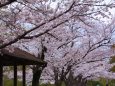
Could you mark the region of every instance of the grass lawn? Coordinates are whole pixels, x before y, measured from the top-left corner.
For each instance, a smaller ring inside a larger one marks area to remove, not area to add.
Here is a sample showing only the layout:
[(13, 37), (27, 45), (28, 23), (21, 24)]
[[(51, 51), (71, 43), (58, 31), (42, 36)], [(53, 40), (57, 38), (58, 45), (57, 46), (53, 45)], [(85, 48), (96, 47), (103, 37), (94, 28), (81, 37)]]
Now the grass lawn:
[[(13, 86), (13, 79), (8, 79), (5, 75), (4, 77), (4, 83), (3, 81), (4, 86)], [(22, 82), (20, 81), (18, 81), (17, 84), (17, 86), (22, 86)]]

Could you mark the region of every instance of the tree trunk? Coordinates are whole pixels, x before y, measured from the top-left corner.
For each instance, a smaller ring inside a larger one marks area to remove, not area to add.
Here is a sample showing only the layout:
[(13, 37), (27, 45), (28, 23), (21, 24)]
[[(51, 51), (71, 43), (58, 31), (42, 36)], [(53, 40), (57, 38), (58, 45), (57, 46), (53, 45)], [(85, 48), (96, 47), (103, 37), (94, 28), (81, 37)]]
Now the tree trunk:
[(61, 86), (62, 85), (62, 81), (55, 81), (55, 86)]
[(55, 86), (61, 86), (63, 81), (62, 81), (60, 76), (59, 75), (59, 69), (56, 67), (54, 67), (54, 70), (52, 71), (54, 71), (55, 83), (54, 82)]
[(42, 71), (43, 70), (38, 70), (34, 72), (33, 75), (32, 86), (39, 86), (39, 81)]
[(37, 65), (33, 67), (33, 73), (32, 86), (39, 86), (39, 82), (41, 75), (41, 74), (43, 70), (46, 66), (41, 66)]
[(65, 86), (86, 86), (87, 82), (88, 81), (81, 76), (83, 75), (79, 75), (76, 77), (74, 77), (71, 72), (70, 73), (67, 79), (65, 81), (64, 79)]
[[(39, 82), (41, 74), (43, 70), (47, 65), (48, 64), (43, 64), (45, 65), (39, 66), (40, 65), (33, 66), (33, 75), (32, 86), (39, 86)], [(44, 46), (43, 45), (42, 40), (41, 43), (41, 53), (38, 54), (38, 58), (40, 58), (43, 62), (44, 60), (45, 55), (44, 54), (47, 50), (48, 49)]]

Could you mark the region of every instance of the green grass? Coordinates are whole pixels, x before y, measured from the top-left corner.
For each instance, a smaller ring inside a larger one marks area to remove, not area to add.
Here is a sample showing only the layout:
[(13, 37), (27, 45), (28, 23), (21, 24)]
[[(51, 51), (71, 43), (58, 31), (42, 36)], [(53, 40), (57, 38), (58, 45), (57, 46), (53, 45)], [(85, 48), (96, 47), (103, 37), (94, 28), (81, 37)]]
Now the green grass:
[[(5, 76), (4, 77), (4, 83), (3, 81), (4, 86), (13, 86), (13, 79), (10, 79)], [(22, 82), (20, 81), (18, 81), (17, 84), (17, 86), (22, 86)]]
[[(106, 86), (106, 79), (102, 78), (100, 78), (100, 79), (96, 81), (92, 80), (89, 80), (87, 84), (87, 86)], [(109, 84), (109, 86), (115, 86), (115, 80), (108, 80)], [(49, 83), (47, 84), (42, 84), (39, 86), (56, 86)], [(61, 86), (66, 86), (64, 84)]]
[[(100, 80), (96, 81), (89, 80), (87, 86), (95, 86), (99, 85), (100, 86), (106, 86), (106, 82), (107, 80), (103, 78), (100, 78)], [(115, 86), (115, 80), (108, 80), (109, 86)]]
[(103, 86), (102, 83), (101, 83), (98, 81), (94, 81), (90, 80), (89, 82), (88, 80), (87, 86), (99, 86), (97, 85), (102, 86)]

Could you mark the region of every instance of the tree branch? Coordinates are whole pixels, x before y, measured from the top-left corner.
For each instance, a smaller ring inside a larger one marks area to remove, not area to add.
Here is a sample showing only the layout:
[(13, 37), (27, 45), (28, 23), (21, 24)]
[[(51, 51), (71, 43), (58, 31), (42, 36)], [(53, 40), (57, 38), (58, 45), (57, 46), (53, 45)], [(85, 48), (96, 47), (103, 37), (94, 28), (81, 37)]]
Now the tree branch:
[(3, 4), (0, 4), (0, 8), (1, 8), (12, 3), (18, 1), (16, 0), (7, 0), (9, 1)]
[[(74, 1), (71, 6), (70, 5), (69, 9), (62, 13), (58, 15), (53, 17), (53, 18), (50, 19), (46, 22), (47, 21), (44, 22), (43, 22), (37, 26), (32, 29), (29, 30), (25, 32), (21, 35), (17, 36), (16, 38), (11, 41), (7, 43), (2, 44), (0, 47), (0, 49), (4, 48), (14, 43), (15, 43), (20, 40), (24, 38), (26, 35), (35, 30), (46, 24), (47, 24), (47, 22), (51, 22), (52, 21), (62, 16), (70, 11), (73, 7), (75, 3)], [(44, 34), (42, 32), (42, 34), (40, 36)], [(55, 25), (54, 29), (56, 27)], [(46, 32), (48, 32), (47, 30)]]

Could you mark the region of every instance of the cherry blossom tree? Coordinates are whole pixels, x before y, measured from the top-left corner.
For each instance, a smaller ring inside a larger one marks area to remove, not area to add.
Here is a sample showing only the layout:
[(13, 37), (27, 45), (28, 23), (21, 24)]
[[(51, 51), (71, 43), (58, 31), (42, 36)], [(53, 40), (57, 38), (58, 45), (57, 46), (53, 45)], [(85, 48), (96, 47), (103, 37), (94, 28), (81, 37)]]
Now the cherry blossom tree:
[[(53, 78), (52, 78), (55, 82), (56, 86), (61, 86), (62, 82), (66, 79), (67, 80), (68, 78), (68, 74), (72, 71), (70, 70), (74, 71), (77, 67), (77, 73), (79, 76), (79, 72), (86, 72), (86, 70), (89, 70), (88, 66), (85, 66), (86, 69), (84, 69), (84, 66), (82, 66), (83, 64), (87, 64), (91, 63), (92, 68), (94, 67), (93, 71), (90, 71), (90, 74), (85, 74), (88, 76), (96, 74), (94, 72), (93, 74), (95, 67), (99, 67), (99, 68), (103, 67), (103, 61), (109, 59), (109, 58), (112, 54), (110, 47), (112, 43), (112, 31), (114, 34), (114, 30), (113, 26), (109, 27), (107, 31), (106, 27), (102, 27), (105, 26), (101, 24), (100, 27), (100, 29), (96, 28), (98, 26), (95, 26), (95, 30), (91, 30), (90, 28), (85, 30), (86, 29), (80, 28), (81, 33), (79, 37), (77, 32), (77, 38), (76, 36), (74, 40), (74, 38), (66, 41), (65, 43), (59, 44), (59, 47), (53, 47), (57, 44), (57, 40), (56, 43), (52, 43), (55, 41), (47, 42), (52, 44), (53, 51), (48, 54), (48, 56), (52, 57), (52, 58), (48, 60), (49, 64), (48, 70), (45, 71), (49, 72), (46, 74), (50, 75), (50, 73)], [(94, 62), (95, 63), (98, 62), (98, 64), (97, 66), (93, 66)], [(51, 49), (52, 48), (47, 48), (50, 49), (49, 51), (51, 51)], [(99, 69), (97, 73), (99, 73), (100, 70)], [(78, 71), (81, 69), (82, 69), (82, 71)], [(56, 50), (57, 48), (57, 52), (55, 52)], [(80, 65), (83, 67), (79, 67)], [(75, 34), (73, 33), (72, 33), (72, 35)], [(61, 60), (60, 58), (61, 56)], [(64, 32), (63, 33), (64, 35)], [(75, 35), (73, 36), (74, 37)], [(78, 41), (79, 40), (81, 41)], [(52, 70), (49, 70), (50, 69)]]
[[(106, 15), (104, 15), (102, 11), (107, 11), (107, 14), (109, 10), (107, 9), (114, 7), (114, 6), (113, 2), (112, 2), (108, 4), (104, 3), (104, 1), (85, 1), (87, 0), (79, 1), (73, 1), (75, 0), (67, 1), (69, 0), (61, 1), (57, 2), (57, 4), (55, 8), (53, 8), (51, 7), (51, 3), (54, 3), (50, 0), (41, 0), (35, 1), (31, 0), (25, 1), (18, 1), (14, 2), (15, 0), (10, 1), (10, 0), (7, 2), (10, 3), (7, 7), (8, 8), (0, 8), (3, 10), (8, 10), (9, 12), (8, 14), (4, 13), (0, 13), (2, 14), (6, 14), (1, 17), (2, 24), (3, 23), (4, 23), (8, 25), (6, 28), (8, 29), (11, 34), (4, 35), (0, 36), (4, 38), (1, 39), (8, 39), (2, 42), (4, 43), (0, 46), (1, 49), (7, 46), (17, 42), (21, 42), (26, 39), (31, 39), (37, 37), (38, 37), (52, 31), (55, 28), (63, 24), (63, 26), (65, 22), (72, 21), (76, 21), (84, 23), (86, 25), (91, 26), (89, 23), (90, 19), (94, 19), (92, 18), (97, 19), (92, 16), (100, 15), (105, 17), (109, 17)], [(28, 30), (25, 30), (24, 27), (26, 25), (33, 27)], [(6, 32), (7, 34), (7, 30), (3, 32)], [(33, 33), (34, 33), (34, 35), (30, 35)], [(3, 37), (6, 36), (7, 38)], [(5, 3), (4, 1), (3, 5)], [(100, 2), (101, 4), (101, 5), (99, 4)], [(85, 19), (89, 18), (88, 19), (88, 20)], [(18, 31), (18, 35), (17, 33)]]
[[(108, 50), (108, 45), (112, 43), (112, 39), (114, 32), (114, 18), (110, 10), (114, 7), (114, 0), (109, 3), (105, 2), (105, 0), (55, 0), (57, 1), (49, 0), (2, 0), (0, 7), (0, 13), (1, 17), (0, 18), (1, 22), (0, 31), (0, 49), (6, 48), (10, 50), (14, 47), (18, 47), (22, 49), (24, 49), (29, 52), (31, 52), (32, 48), (30, 49), (31, 46), (35, 48), (35, 47), (39, 48), (37, 44), (40, 44), (40, 39), (42, 39), (43, 44), (47, 47), (47, 51), (48, 51), (45, 55), (45, 59), (48, 63), (49, 67), (53, 68), (54, 75), (56, 75), (55, 80), (57, 84), (59, 84), (63, 83), (59, 81), (64, 81), (67, 77), (71, 70), (76, 69), (79, 64), (88, 63), (103, 60), (106, 54), (109, 56), (106, 51)], [(38, 58), (38, 51), (35, 51), (34, 53)], [(108, 22), (103, 21), (106, 19)], [(31, 45), (32, 42), (35, 45)]]

